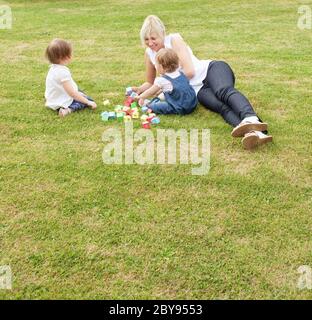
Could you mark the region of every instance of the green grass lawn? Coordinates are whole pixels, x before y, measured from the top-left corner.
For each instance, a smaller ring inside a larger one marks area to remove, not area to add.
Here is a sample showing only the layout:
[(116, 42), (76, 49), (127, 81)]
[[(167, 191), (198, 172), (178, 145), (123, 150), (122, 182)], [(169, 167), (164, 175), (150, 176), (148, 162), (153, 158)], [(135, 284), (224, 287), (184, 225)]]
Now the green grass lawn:
[[(10, 265), (13, 273), (13, 287), (11, 291), (0, 289), (0, 299), (295, 299), (312, 299), (312, 290), (296, 288), (300, 273), (296, 270), (302, 265), (312, 265), (311, 212), (312, 161), (311, 50), (312, 30), (299, 30), (297, 26), (299, 1), (288, 0), (178, 1), (117, 1), (20, 1), (10, 0), (13, 16), (13, 29), (0, 31), (0, 265)], [(122, 128), (122, 124), (101, 122), (100, 113), (106, 109), (102, 103), (104, 98), (115, 104), (122, 102), (125, 86), (140, 84), (144, 79), (143, 49), (140, 44), (139, 33), (143, 20), (149, 14), (159, 15), (166, 25), (168, 32), (180, 32), (199, 58), (226, 60), (234, 69), (238, 88), (249, 98), (262, 119), (268, 122), (274, 142), (250, 153), (242, 149), (240, 140), (230, 137), (231, 128), (217, 115), (199, 106), (193, 114), (185, 117), (162, 116), (159, 128), (209, 128), (211, 132), (211, 169), (207, 175), (193, 176), (190, 172), (191, 165), (104, 165), (102, 159), (103, 143), (102, 134), (109, 127)], [(69, 68), (78, 85), (98, 102), (98, 111), (86, 110), (61, 119), (44, 107), (45, 79), (49, 64), (43, 58), (45, 47), (56, 36), (73, 42), (75, 58)]]

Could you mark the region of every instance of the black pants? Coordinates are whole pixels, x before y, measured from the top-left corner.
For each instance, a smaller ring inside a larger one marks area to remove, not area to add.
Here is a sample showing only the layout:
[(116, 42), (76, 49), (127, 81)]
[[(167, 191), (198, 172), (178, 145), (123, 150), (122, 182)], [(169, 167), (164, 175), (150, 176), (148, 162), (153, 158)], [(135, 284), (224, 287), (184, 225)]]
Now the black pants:
[(234, 74), (230, 66), (226, 63), (222, 61), (212, 61), (209, 65), (207, 75), (203, 82), (203, 86), (198, 93), (197, 97), (200, 103), (205, 107), (212, 111), (220, 114), (226, 122), (235, 127), (246, 117), (251, 116), (256, 116), (256, 114), (247, 98), (244, 95), (234, 88), (235, 80)]

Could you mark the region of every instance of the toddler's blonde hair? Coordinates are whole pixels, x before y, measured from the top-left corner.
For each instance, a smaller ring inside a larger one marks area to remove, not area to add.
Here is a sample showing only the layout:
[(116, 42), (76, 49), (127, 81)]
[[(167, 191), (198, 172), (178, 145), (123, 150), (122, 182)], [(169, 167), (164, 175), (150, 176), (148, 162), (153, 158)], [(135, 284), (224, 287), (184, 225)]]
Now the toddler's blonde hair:
[(174, 50), (173, 49), (165, 48), (161, 48), (157, 53), (155, 58), (157, 62), (161, 65), (164, 70), (164, 71), (169, 73), (173, 72), (179, 68), (179, 60), (178, 56)]

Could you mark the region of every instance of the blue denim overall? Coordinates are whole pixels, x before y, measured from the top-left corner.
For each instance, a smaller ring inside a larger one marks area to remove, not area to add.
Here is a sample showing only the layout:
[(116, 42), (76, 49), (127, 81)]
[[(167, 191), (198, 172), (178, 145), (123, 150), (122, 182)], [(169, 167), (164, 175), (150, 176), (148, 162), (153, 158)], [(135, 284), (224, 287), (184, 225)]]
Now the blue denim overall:
[(180, 76), (176, 78), (172, 78), (166, 75), (161, 76), (168, 80), (172, 83), (173, 89), (171, 92), (164, 92), (165, 102), (157, 98), (153, 99), (148, 106), (153, 110), (154, 113), (161, 114), (177, 114), (184, 115), (193, 112), (197, 105), (198, 101), (194, 90), (189, 83), (189, 81), (184, 74), (180, 72)]

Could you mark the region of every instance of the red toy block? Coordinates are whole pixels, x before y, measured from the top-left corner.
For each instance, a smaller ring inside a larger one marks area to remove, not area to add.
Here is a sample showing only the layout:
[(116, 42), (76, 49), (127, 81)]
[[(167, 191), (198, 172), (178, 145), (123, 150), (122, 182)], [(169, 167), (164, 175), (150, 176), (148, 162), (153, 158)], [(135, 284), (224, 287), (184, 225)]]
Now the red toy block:
[(153, 115), (154, 116), (149, 116), (147, 119), (148, 123), (149, 121), (150, 123), (155, 116)]
[(131, 111), (130, 107), (124, 106), (122, 110), (123, 112), (129, 115)]
[(130, 104), (134, 102), (134, 99), (133, 98), (129, 96), (129, 98), (128, 96), (124, 102), (124, 106), (130, 107), (132, 105)]
[(150, 123), (146, 121), (147, 122), (143, 122), (142, 124), (142, 128), (146, 129), (150, 129), (151, 127)]

